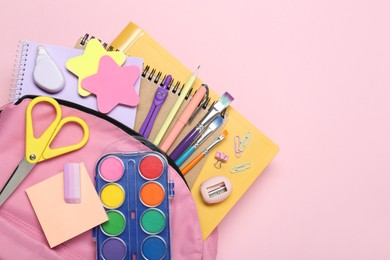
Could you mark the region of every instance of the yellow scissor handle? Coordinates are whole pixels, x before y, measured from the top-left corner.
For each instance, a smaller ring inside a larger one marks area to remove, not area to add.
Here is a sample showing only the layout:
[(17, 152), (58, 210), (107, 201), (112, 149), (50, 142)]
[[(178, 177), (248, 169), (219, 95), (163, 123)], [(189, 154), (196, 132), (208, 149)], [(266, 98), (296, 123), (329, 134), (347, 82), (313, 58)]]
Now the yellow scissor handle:
[[(84, 121), (77, 117), (68, 117), (61, 119), (62, 115), (62, 111), (60, 106), (56, 100), (50, 97), (44, 96), (40, 96), (32, 100), (27, 107), (26, 112), (26, 160), (30, 163), (36, 164), (35, 163), (73, 151), (78, 149), (85, 145), (89, 136), (89, 131), (88, 127)], [(55, 118), (46, 129), (39, 138), (34, 137), (34, 132), (32, 118), (32, 110), (34, 106), (42, 102), (46, 102), (52, 105), (55, 110)], [(82, 139), (79, 143), (54, 149), (49, 148), (51, 143), (64, 125), (69, 122), (73, 122), (78, 124), (82, 127), (84, 134)]]
[[(89, 137), (89, 129), (86, 123), (80, 118), (72, 116), (68, 116), (70, 117), (63, 118), (60, 122), (50, 140), (49, 139), (49, 143), (44, 151), (40, 161), (48, 159), (67, 153), (77, 150), (84, 146), (87, 142)], [(57, 148), (53, 149), (49, 147), (51, 143), (62, 128), (66, 123), (75, 123), (82, 127), (83, 132), (83, 136), (82, 140), (75, 144), (70, 145)]]
[[(40, 96), (32, 100), (27, 107), (26, 112), (26, 160), (30, 163), (36, 163), (41, 160), (42, 155), (58, 125), (61, 119), (62, 115), (62, 111), (57, 101), (52, 98), (45, 96)], [(39, 138), (35, 138), (32, 119), (32, 110), (37, 104), (42, 102), (46, 102), (50, 104), (54, 107), (55, 111), (55, 118), (46, 129)]]

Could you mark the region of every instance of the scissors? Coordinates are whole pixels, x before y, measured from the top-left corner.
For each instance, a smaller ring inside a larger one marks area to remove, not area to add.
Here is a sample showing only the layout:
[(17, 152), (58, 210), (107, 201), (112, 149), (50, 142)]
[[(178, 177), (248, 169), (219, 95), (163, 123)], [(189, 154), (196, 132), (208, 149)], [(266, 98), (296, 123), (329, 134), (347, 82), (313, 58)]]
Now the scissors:
[[(62, 118), (62, 109), (56, 100), (50, 97), (44, 96), (40, 96), (32, 100), (27, 107), (26, 112), (26, 136), (25, 155), (12, 174), (0, 192), (0, 206), (4, 203), (13, 192), (33, 168), (35, 164), (79, 149), (87, 143), (89, 136), (89, 130), (87, 124), (80, 118), (72, 116)], [(45, 130), (40, 137), (36, 138), (34, 134), (32, 115), (32, 110), (37, 104), (46, 102), (53, 106), (55, 110), (55, 118)], [(54, 149), (50, 148), (50, 145), (62, 128), (66, 123), (76, 123), (82, 128), (83, 132), (82, 140), (78, 143), (66, 146), (60, 147)]]

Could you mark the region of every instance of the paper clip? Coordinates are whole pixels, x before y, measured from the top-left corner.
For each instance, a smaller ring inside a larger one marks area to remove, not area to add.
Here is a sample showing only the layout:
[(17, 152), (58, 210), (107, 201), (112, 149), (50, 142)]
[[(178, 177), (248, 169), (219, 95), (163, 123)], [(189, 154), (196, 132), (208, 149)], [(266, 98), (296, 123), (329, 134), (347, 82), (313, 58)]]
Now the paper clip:
[(252, 133), (250, 132), (246, 132), (242, 139), (241, 138), (240, 144), (238, 150), (241, 152), (243, 152), (246, 148), (252, 136)]
[(241, 156), (240, 146), (241, 146), (240, 142), (240, 138), (237, 134), (234, 138), (234, 148), (235, 156), (238, 158), (242, 157)]
[(249, 162), (244, 162), (246, 163), (239, 164), (230, 168), (230, 172), (233, 174), (241, 172), (246, 170), (252, 167), (252, 164)]
[(242, 152), (244, 152), (249, 143), (250, 140), (252, 136), (252, 133), (250, 132), (246, 132), (242, 139), (237, 135), (234, 138), (234, 148), (235, 154), (237, 158), (240, 158), (242, 154)]
[(215, 155), (216, 163), (214, 164), (215, 168), (220, 169), (222, 165), (222, 163), (226, 163), (229, 157), (228, 155), (223, 153), (219, 151), (217, 151)]

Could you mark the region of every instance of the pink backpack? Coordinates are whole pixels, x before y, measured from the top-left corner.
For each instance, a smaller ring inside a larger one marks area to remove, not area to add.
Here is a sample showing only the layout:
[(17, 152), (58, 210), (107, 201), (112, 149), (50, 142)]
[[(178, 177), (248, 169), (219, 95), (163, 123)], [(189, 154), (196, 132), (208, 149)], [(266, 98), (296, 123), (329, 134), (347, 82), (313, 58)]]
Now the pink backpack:
[[(63, 171), (64, 164), (70, 162), (84, 162), (91, 179), (94, 179), (96, 162), (103, 155), (110, 152), (126, 152), (158, 150), (154, 145), (145, 140), (141, 142), (137, 140), (137, 133), (105, 115), (70, 102), (58, 100), (61, 105), (64, 117), (70, 115), (80, 117), (88, 124), (90, 131), (90, 136), (87, 144), (80, 150), (51, 159), (37, 164), (12, 195), (0, 208), (0, 259), (96, 259), (96, 253), (95, 244), (92, 239), (92, 232), (88, 231), (54, 248), (50, 249), (25, 191), (29, 187)], [(203, 242), (195, 203), (188, 187), (180, 171), (174, 164), (168, 160), (170, 179), (174, 181), (175, 191), (175, 196), (170, 205), (171, 231), (171, 254), (173, 259), (215, 259), (217, 254), (218, 234), (216, 230)], [(25, 147), (25, 110), (32, 97), (24, 97), (16, 104), (7, 104), (0, 109), (0, 163), (1, 167), (0, 180), (0, 189), (4, 185), (24, 155)]]

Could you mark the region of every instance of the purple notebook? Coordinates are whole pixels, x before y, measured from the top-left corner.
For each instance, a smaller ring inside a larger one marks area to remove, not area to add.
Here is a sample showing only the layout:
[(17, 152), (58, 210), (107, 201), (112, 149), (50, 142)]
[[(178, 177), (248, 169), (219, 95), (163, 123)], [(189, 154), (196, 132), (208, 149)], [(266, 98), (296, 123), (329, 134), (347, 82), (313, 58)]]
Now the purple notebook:
[[(79, 96), (77, 89), (78, 78), (74, 74), (67, 70), (65, 66), (68, 59), (81, 55), (83, 50), (59, 46), (50, 45), (27, 41), (25, 41), (20, 43), (18, 53), (19, 53), (17, 61), (15, 74), (15, 79), (11, 91), (11, 101), (15, 102), (21, 97), (27, 95), (44, 95), (72, 102), (92, 109), (98, 111), (96, 98), (93, 94), (86, 97)], [(35, 65), (37, 50), (37, 46), (43, 45), (56, 64), (61, 69), (66, 81), (65, 86), (60, 92), (53, 94), (44, 91), (37, 86), (33, 80), (33, 72)], [(122, 105), (118, 105), (106, 115), (116, 120), (133, 129), (136, 115), (136, 107), (130, 107)], [(139, 68), (142, 72), (143, 58), (127, 57), (126, 63), (122, 66), (127, 66), (131, 65), (140, 67)], [(139, 77), (135, 84), (135, 88), (138, 95), (139, 92), (141, 77)]]

